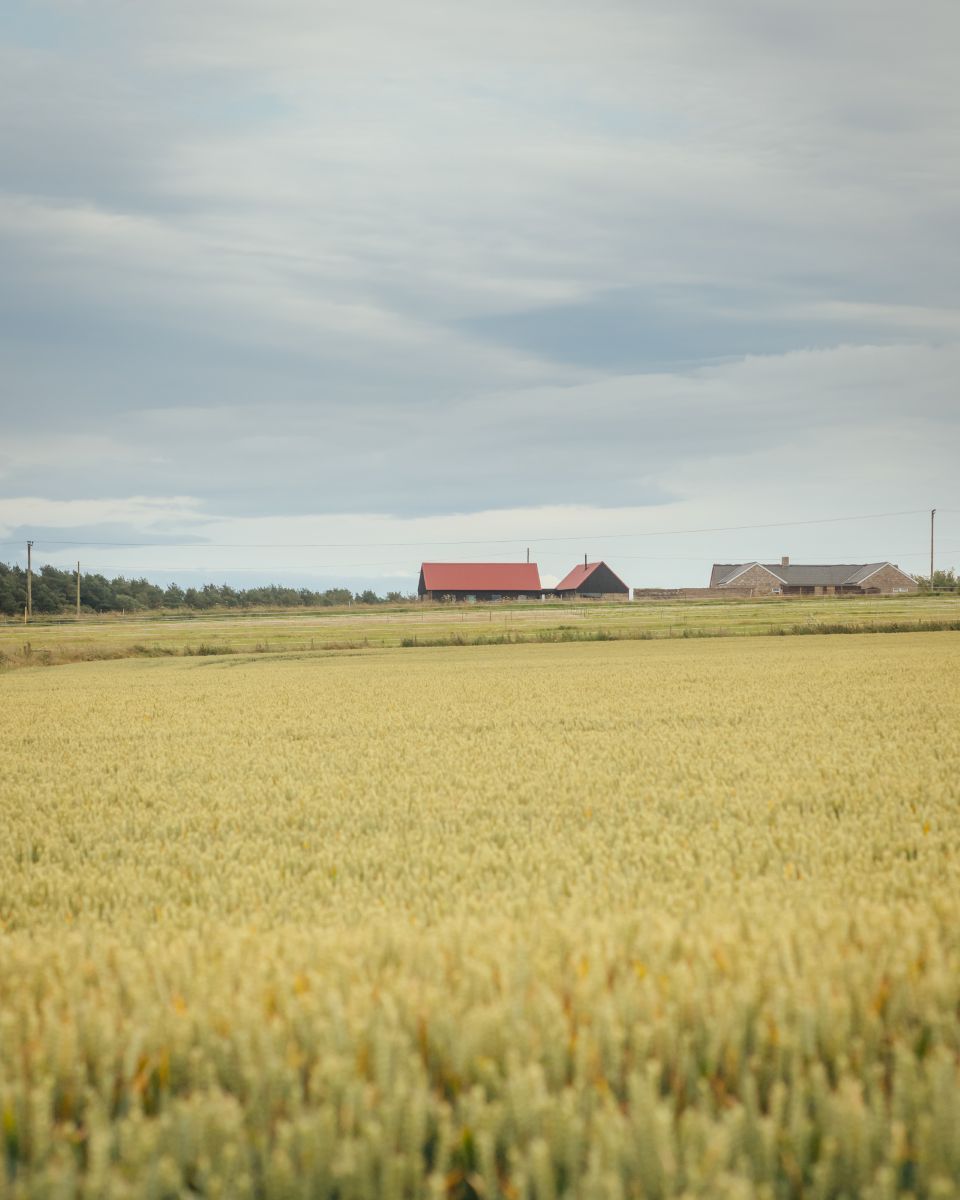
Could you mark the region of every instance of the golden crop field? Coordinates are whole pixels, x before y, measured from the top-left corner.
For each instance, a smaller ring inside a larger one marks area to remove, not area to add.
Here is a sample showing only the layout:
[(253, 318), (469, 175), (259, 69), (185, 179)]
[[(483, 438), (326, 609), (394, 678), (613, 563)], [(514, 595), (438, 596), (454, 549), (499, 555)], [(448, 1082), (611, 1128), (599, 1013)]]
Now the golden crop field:
[(512, 1198), (947, 1198), (960, 1195), (960, 634), (937, 633), (374, 650), (354, 654), (135, 659), (16, 671), (0, 676), (0, 1198)]

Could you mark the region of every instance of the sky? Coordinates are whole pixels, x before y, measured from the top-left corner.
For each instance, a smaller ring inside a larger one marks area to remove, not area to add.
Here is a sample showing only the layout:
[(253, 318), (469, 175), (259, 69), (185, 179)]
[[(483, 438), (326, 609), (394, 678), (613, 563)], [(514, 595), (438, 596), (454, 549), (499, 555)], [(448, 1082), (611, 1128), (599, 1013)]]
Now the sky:
[(705, 586), (712, 561), (894, 561), (913, 573), (929, 568), (929, 510), (937, 506), (938, 566), (960, 565), (960, 74), (960, 8), (954, 0), (562, 0), (350, 0), (163, 0), (6, 0), (0, 8), (0, 561), (25, 562), (25, 539), (35, 539), (35, 560), (151, 579), (413, 589), (421, 561), (536, 559), (548, 584), (584, 557), (606, 560), (631, 586)]

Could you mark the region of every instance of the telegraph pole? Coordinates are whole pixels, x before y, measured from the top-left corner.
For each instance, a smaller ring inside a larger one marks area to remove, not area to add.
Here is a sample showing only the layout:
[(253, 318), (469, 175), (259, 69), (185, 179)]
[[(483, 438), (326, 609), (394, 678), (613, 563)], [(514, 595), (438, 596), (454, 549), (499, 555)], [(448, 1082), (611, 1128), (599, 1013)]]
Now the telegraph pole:
[(80, 573), (80, 561), (77, 562), (76, 581), (76, 616), (78, 620), (81, 614), (80, 611), (81, 608), (80, 593), (81, 578)]
[(930, 590), (933, 591), (934, 585), (934, 526), (936, 509), (932, 508), (930, 516), (931, 527), (930, 530)]
[(27, 563), (26, 586), (26, 614), (27, 618), (32, 617), (32, 552), (33, 540), (27, 540)]

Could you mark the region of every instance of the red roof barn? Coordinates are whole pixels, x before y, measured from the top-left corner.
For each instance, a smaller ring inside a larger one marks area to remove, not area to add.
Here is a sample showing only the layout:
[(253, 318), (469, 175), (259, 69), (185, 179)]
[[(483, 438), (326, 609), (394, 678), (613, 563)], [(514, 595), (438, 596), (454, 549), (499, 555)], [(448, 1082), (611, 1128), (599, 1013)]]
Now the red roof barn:
[(605, 563), (601, 562), (579, 564), (562, 580), (557, 584), (554, 591), (562, 596), (569, 597), (574, 595), (587, 596), (616, 595), (629, 596), (629, 588)]
[(422, 563), (418, 587), (418, 596), (430, 599), (444, 599), (463, 600), (469, 598), (487, 600), (507, 598), (540, 598), (542, 592), (537, 564), (533, 563), (428, 563)]

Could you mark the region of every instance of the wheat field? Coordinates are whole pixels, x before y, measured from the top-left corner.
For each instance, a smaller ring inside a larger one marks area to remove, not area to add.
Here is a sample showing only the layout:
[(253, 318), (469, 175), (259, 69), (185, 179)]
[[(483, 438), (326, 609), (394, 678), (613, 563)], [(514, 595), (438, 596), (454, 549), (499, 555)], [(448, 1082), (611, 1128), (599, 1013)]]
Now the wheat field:
[(0, 677), (0, 1198), (474, 1198), (943, 1198), (960, 1196), (960, 634), (941, 633), (381, 650), (329, 656), (140, 659), (23, 670)]

